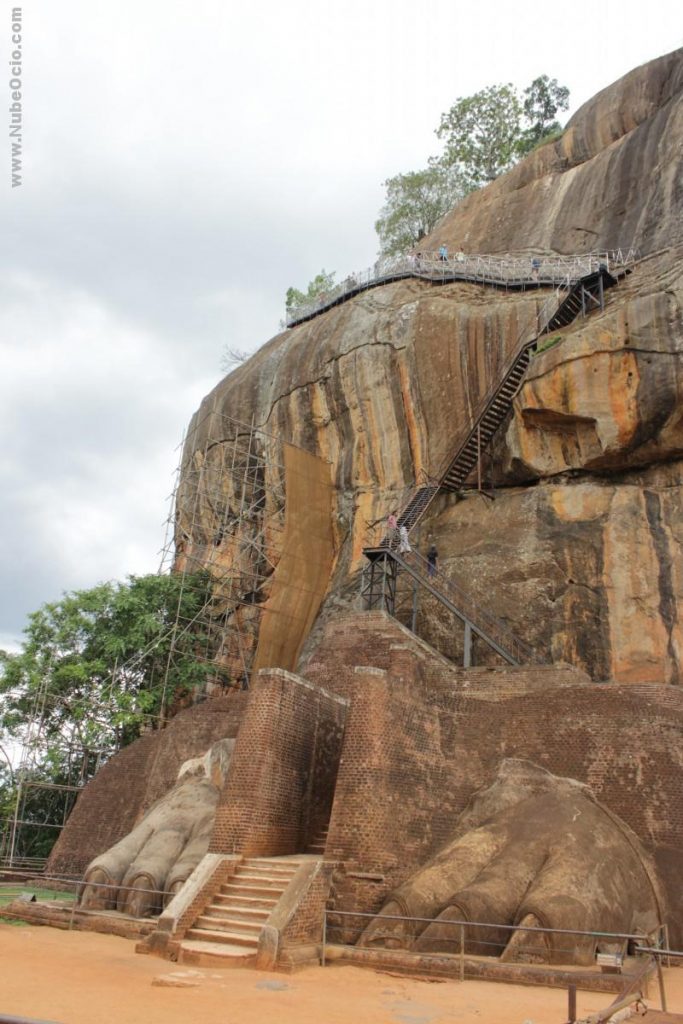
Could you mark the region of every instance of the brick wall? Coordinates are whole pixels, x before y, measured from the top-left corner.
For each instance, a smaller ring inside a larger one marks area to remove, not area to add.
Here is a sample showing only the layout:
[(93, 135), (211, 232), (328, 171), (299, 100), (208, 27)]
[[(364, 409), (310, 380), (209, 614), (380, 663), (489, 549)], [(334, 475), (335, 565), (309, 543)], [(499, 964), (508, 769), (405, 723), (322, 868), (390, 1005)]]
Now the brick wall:
[(334, 880), (334, 904), (338, 909), (375, 911), (394, 887), (406, 879), (450, 838), (456, 819), (476, 790), (491, 783), (502, 757), (526, 758), (560, 776), (568, 776), (589, 784), (598, 798), (630, 825), (654, 855), (674, 903), (683, 855), (683, 690), (671, 687), (595, 685), (569, 667), (464, 671), (448, 665), (380, 612), (336, 622), (329, 630), (304, 671), (351, 696), (326, 854), (341, 862)]
[(275, 856), (303, 852), (309, 840), (327, 819), (332, 800), (347, 704), (338, 696), (283, 670), (263, 669), (252, 681), (249, 704), (242, 722), (228, 777), (217, 812), (210, 850), (217, 853), (239, 853), (250, 856)]
[(186, 759), (202, 755), (217, 739), (235, 737), (248, 695), (245, 691), (214, 698), (179, 713), (164, 730), (147, 733), (114, 756), (101, 769), (80, 795), (72, 812), (53, 849), (46, 869), (46, 873), (81, 877), (90, 861), (120, 840), (133, 828), (144, 812), (174, 784), (180, 766)]
[(316, 943), (322, 941), (323, 914), (327, 901), (334, 865), (330, 863), (322, 863), (303, 897), (297, 906), (295, 913), (282, 932), (283, 945), (290, 946), (306, 943)]
[(351, 614), (328, 623), (320, 643), (300, 669), (302, 675), (332, 691), (348, 696), (355, 694), (355, 666), (367, 665), (386, 670), (394, 677), (409, 681), (417, 692), (430, 694), (434, 691), (479, 693), (483, 696), (503, 697), (515, 694), (591, 684), (590, 676), (571, 665), (479, 667), (466, 670), (452, 663), (386, 613), (378, 611)]

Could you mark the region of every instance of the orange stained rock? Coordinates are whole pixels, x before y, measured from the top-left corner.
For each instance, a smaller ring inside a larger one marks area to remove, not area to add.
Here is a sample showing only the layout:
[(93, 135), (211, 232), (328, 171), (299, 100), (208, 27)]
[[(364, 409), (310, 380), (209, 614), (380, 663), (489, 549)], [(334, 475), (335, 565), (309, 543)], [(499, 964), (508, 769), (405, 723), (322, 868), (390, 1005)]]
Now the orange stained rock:
[(622, 487), (614, 492), (604, 533), (604, 584), (609, 609), (610, 649), (612, 676), (617, 683), (663, 683), (663, 669), (669, 662), (667, 651), (668, 634), (661, 616), (658, 584), (659, 564), (647, 518), (642, 490), (635, 487)]
[(624, 351), (610, 361), (608, 390), (613, 420), (617, 428), (618, 448), (626, 448), (631, 441), (638, 427), (640, 421), (637, 402), (637, 394), (640, 377), (636, 353)]
[(423, 433), (419, 429), (417, 424), (409, 374), (404, 360), (399, 358), (398, 369), (402, 400), (414, 472), (417, 477), (423, 468), (421, 440)]
[(603, 487), (589, 482), (566, 487), (560, 487), (553, 489), (550, 495), (550, 499), (553, 510), (559, 519), (568, 522), (583, 522), (600, 518), (609, 510), (613, 492), (612, 488)]
[(623, 451), (631, 443), (640, 422), (637, 398), (637, 391), (640, 378), (636, 354), (629, 351), (585, 351), (585, 340), (581, 338), (579, 354), (575, 343), (571, 343), (570, 357), (549, 367), (547, 371), (529, 380), (523, 387), (516, 404), (516, 419), (517, 443), (525, 463), (544, 473), (560, 472), (565, 468), (584, 464), (611, 452)]

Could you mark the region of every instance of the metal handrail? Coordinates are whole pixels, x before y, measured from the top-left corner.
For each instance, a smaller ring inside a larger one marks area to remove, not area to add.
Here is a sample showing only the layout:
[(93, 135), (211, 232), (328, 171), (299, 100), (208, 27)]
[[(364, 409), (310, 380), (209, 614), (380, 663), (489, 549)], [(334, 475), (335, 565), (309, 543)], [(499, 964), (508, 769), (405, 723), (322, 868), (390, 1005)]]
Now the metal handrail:
[[(118, 891), (131, 892), (161, 896), (176, 896), (175, 892), (170, 890), (151, 888), (141, 888), (133, 886), (95, 880), (90, 880), (86, 878), (76, 879), (62, 876), (41, 874), (37, 879), (33, 877), (31, 884), (35, 882), (50, 882), (57, 883), (65, 888), (72, 887), (85, 889), (90, 886), (99, 889), (112, 889)], [(76, 892), (76, 899), (80, 898), (81, 893)]]
[[(337, 943), (329, 943), (330, 918), (350, 918), (429, 925), (436, 924), (441, 927), (457, 929), (459, 934), (461, 973), (461, 979), (464, 979), (464, 965), (466, 932), (467, 928), (488, 929), (498, 932), (503, 931), (513, 934), (517, 932), (582, 937), (594, 939), (618, 940), (623, 942), (634, 941), (647, 945), (653, 933), (646, 934), (621, 933), (575, 929), (550, 928), (537, 925), (508, 924), (455, 919), (430, 918), (404, 915), (387, 915), (376, 912), (345, 911), (326, 908), (323, 912), (321, 954), (321, 965), (326, 966), (326, 946), (331, 945), (349, 945), (343, 942)], [(507, 943), (489, 942), (482, 938), (478, 940), (478, 945), (489, 945), (504, 949)], [(344, 922), (339, 922), (336, 927), (342, 927)]]
[[(447, 455), (434, 476), (422, 470), (422, 481), (418, 480), (410, 489), (408, 500), (397, 506), (403, 511), (407, 508), (420, 489), (425, 486), (439, 487), (443, 478), (463, 448), (475, 427), (484, 417), (490, 404), (499, 392), (502, 383), (513, 370), (515, 363), (524, 350), (540, 337), (564, 300), (574, 283), (567, 275), (547, 298), (540, 309), (527, 318), (517, 336), (514, 347), (501, 373), (488, 388), (478, 404), (477, 411), (470, 425), (461, 432), (455, 444), (450, 446), (451, 452), (455, 449), (456, 455)], [(426, 506), (420, 518), (423, 518), (428, 506)], [(432, 500), (437, 496), (433, 494)]]
[(460, 442), (455, 448), (457, 454), (446, 457), (436, 475), (439, 482), (443, 479), (458, 453), (467, 442), (472, 432), (485, 415), (491, 403), (498, 393), (502, 383), (509, 375), (525, 349), (533, 344), (544, 331), (547, 325), (575, 283), (577, 283), (568, 274), (555, 288), (551, 295), (547, 297), (540, 309), (526, 320), (524, 325), (518, 333), (513, 350), (500, 374), (490, 385), (479, 404), (470, 426), (462, 431)]
[[(491, 384), (478, 404), (477, 410), (469, 426), (462, 431), (434, 478), (424, 476), (429, 485), (435, 488), (433, 495), (422, 511), (420, 519), (422, 519), (454, 461), (472, 436), (473, 430), (481, 423), (499, 392), (502, 383), (507, 379), (523, 352), (537, 341), (575, 284), (571, 274), (567, 274), (546, 299), (540, 309), (527, 319), (518, 333), (514, 347), (502, 371)], [(436, 569), (426, 575), (438, 581), (439, 587), (447, 595), (454, 594), (454, 602), (473, 625), (478, 626), (519, 662), (535, 663), (538, 659), (533, 648), (522, 641), (497, 618), (479, 606), (463, 587)], [(384, 535), (378, 544), (369, 546), (387, 547), (395, 551), (399, 540)], [(408, 500), (402, 507), (403, 512), (426, 484), (419, 481), (413, 488)], [(414, 562), (420, 560), (428, 566), (424, 558), (411, 550)], [(599, 254), (605, 258), (601, 260), (604, 267), (608, 254)], [(414, 565), (415, 571), (420, 571), (419, 565)]]
[(444, 258), (437, 252), (416, 253), (392, 259), (379, 260), (370, 268), (350, 274), (344, 280), (310, 302), (286, 309), (285, 326), (291, 327), (314, 316), (367, 289), (404, 278), (415, 278), (439, 282), (459, 280), (502, 287), (511, 286), (515, 287), (553, 285), (569, 277), (573, 283), (603, 266), (609, 269), (631, 265), (641, 257), (638, 249), (630, 248), (563, 256), (542, 254), (518, 255), (465, 254), (460, 252)]
[[(534, 925), (511, 924), (466, 920), (432, 918), (403, 915), (386, 915), (380, 912), (343, 911), (332, 908), (326, 908), (323, 913), (325, 917), (336, 916), (344, 917), (377, 919), (383, 921), (402, 921), (414, 923), (436, 924), (440, 926), (461, 925), (468, 927), (477, 927), (514, 932), (518, 931), (556, 934), (575, 935), (586, 937), (613, 939), (625, 941), (647, 941), (652, 933), (619, 933), (615, 932), (560, 928), (552, 928)], [(653, 948), (647, 945), (646, 949), (648, 953), (653, 952)]]
[(537, 656), (534, 649), (516, 636), (502, 621), (483, 608), (477, 602), (456, 580), (436, 568), (430, 571), (430, 564), (427, 559), (411, 548), (411, 552), (401, 552), (399, 548), (400, 540), (395, 536), (384, 545), (388, 550), (393, 552), (419, 575), (434, 583), (436, 589), (444, 593), (471, 623), (475, 627), (503, 648), (519, 662), (534, 663)]
[[(562, 281), (545, 300), (541, 308), (528, 318), (518, 333), (513, 350), (506, 363), (502, 372), (490, 386), (479, 403), (471, 424), (460, 433), (454, 445), (449, 446), (450, 453), (442, 463), (434, 477), (422, 472), (423, 482), (419, 481), (411, 488), (408, 500), (400, 506), (403, 511), (424, 486), (440, 487), (442, 481), (454, 460), (467, 442), (472, 432), (485, 415), (491, 403), (498, 393), (502, 382), (506, 379), (524, 350), (535, 342), (559, 307), (573, 285), (571, 279), (567, 276)], [(428, 506), (425, 507), (420, 518), (423, 518)]]

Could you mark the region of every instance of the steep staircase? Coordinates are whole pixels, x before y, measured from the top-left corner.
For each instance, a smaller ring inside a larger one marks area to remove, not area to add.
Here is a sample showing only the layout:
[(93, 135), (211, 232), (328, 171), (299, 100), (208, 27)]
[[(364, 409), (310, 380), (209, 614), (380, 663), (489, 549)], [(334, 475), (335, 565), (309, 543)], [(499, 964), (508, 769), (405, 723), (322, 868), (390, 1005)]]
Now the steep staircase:
[(516, 348), (502, 372), (482, 400), (473, 421), (454, 446), (454, 453), (446, 462), (432, 484), (417, 488), (399, 518), (399, 526), (404, 522), (409, 531), (416, 525), (426, 512), (433, 499), (440, 490), (456, 491), (461, 489), (485, 449), (510, 412), (514, 399), (520, 388), (534, 353), (542, 337), (569, 324), (578, 316), (604, 305), (604, 290), (618, 283), (618, 278), (604, 269), (590, 274), (572, 284), (564, 284), (554, 291), (535, 318), (536, 331), (529, 324), (521, 331)]
[[(568, 325), (579, 316), (604, 306), (604, 293), (633, 268), (624, 263), (614, 275), (603, 266), (575, 281), (568, 280), (555, 289), (533, 321), (521, 330), (516, 347), (502, 372), (482, 400), (471, 424), (460, 436), (437, 476), (415, 489), (397, 517), (399, 527), (405, 526), (409, 533), (421, 520), (440, 491), (459, 491), (481, 459), (481, 455), (509, 414), (533, 355), (543, 337)], [(379, 543), (363, 548), (370, 565), (369, 583), (363, 584), (367, 608), (383, 607), (393, 613), (391, 604), (399, 572), (406, 572), (431, 593), (465, 624), (465, 664), (469, 665), (472, 633), (481, 637), (487, 645), (512, 665), (536, 660), (533, 650), (517, 638), (500, 622), (477, 606), (462, 588), (439, 573), (434, 573), (415, 552), (398, 554), (398, 537), (386, 534)]]
[(324, 855), (327, 842), (329, 825), (325, 825), (316, 832), (310, 840), (305, 853), (322, 857)]
[(581, 278), (574, 284), (568, 293), (546, 325), (544, 333), (561, 329), (575, 320), (579, 315), (584, 316), (592, 310), (602, 308), (604, 304), (604, 291), (618, 283), (619, 278), (630, 272), (631, 267), (625, 264), (621, 271), (616, 274), (612, 274), (604, 267)]
[(209, 959), (238, 959), (240, 963), (249, 963), (255, 958), (262, 929), (301, 864), (301, 860), (287, 857), (270, 858), (247, 858), (238, 867), (228, 883), (224, 884), (198, 917), (181, 942), (179, 960), (186, 963)]

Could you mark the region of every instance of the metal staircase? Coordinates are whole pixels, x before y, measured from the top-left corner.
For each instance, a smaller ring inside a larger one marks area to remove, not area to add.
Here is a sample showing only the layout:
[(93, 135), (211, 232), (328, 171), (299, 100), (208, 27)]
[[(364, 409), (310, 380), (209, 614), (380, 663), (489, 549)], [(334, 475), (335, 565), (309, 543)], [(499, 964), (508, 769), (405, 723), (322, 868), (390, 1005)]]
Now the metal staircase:
[[(584, 316), (592, 310), (604, 307), (604, 291), (618, 283), (619, 277), (609, 272), (606, 266), (602, 266), (599, 270), (584, 276), (575, 283), (546, 325), (545, 332), (558, 330), (572, 322), (579, 315)], [(630, 271), (629, 267), (624, 267), (622, 275)]]
[[(404, 526), (409, 532), (422, 520), (439, 491), (460, 491), (476, 465), (481, 467), (481, 455), (510, 412), (533, 355), (543, 337), (568, 325), (579, 316), (604, 306), (604, 292), (632, 269), (625, 263), (613, 274), (603, 265), (576, 281), (569, 278), (554, 290), (532, 322), (527, 324), (519, 334), (515, 348), (504, 369), (482, 400), (471, 424), (453, 444), (454, 454), (449, 457), (435, 478), (415, 488), (397, 518), (399, 527)], [(396, 551), (398, 538), (385, 534), (380, 543), (363, 548), (370, 565), (362, 583), (363, 600), (367, 608), (382, 607), (394, 615), (396, 602), (396, 584), (401, 571), (408, 573), (463, 622), (465, 628), (464, 663), (470, 665), (472, 633), (478, 636), (509, 664), (520, 664), (535, 660), (534, 652), (494, 618), (476, 606), (466, 592), (440, 573), (435, 574), (420, 566), (419, 557), (415, 552), (401, 555)]]
[[(463, 652), (463, 666), (470, 667), (473, 662), (473, 638), (477, 637), (509, 665), (531, 664), (537, 660), (533, 649), (518, 638), (502, 622), (480, 607), (454, 579), (429, 566), (427, 560), (414, 551), (403, 553), (396, 549), (394, 541), (388, 547), (364, 551), (369, 563), (363, 575), (362, 597), (366, 610), (384, 610), (395, 616), (398, 611), (398, 588), (400, 577), (408, 577), (414, 582), (413, 595), (416, 595), (418, 586), (429, 593), (447, 609), (464, 627)], [(411, 628), (415, 633), (416, 602), (414, 602)]]
[(502, 372), (481, 401), (472, 423), (460, 436), (453, 446), (454, 454), (448, 458), (433, 481), (416, 488), (398, 518), (399, 525), (405, 525), (409, 531), (422, 519), (439, 490), (456, 491), (460, 490), (491, 440), (510, 412), (514, 399), (520, 388), (532, 357), (543, 337), (566, 326), (578, 317), (604, 305), (604, 291), (617, 284), (620, 277), (629, 272), (630, 268), (623, 267), (618, 277), (603, 268), (575, 282), (565, 282), (553, 291), (538, 313), (520, 332), (515, 348)]

